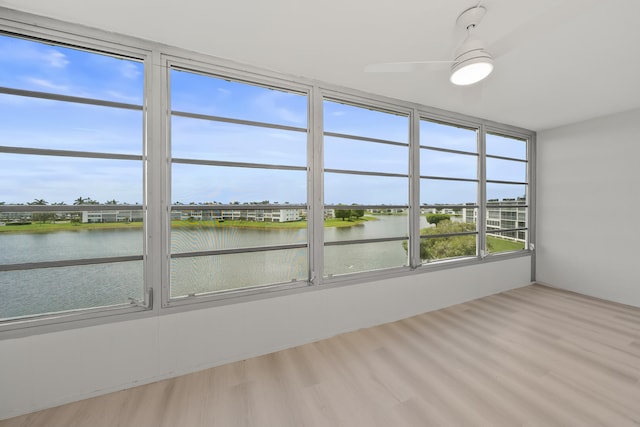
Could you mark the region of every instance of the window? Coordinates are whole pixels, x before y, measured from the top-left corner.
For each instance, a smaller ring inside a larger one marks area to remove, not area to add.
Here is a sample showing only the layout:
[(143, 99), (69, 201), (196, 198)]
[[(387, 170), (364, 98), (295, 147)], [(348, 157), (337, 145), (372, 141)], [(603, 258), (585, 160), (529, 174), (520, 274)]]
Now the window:
[(527, 219), (529, 214), (528, 197), (528, 179), (527, 140), (491, 133), (486, 134), (486, 175), (487, 217), (493, 221), (487, 221), (486, 249), (490, 253), (498, 253), (522, 250), (526, 249), (528, 228)]
[(477, 256), (478, 186), (478, 130), (429, 120), (423, 118), (420, 122), (420, 259), (424, 262), (431, 262), (446, 259), (466, 257), (473, 257)]
[[(299, 291), (303, 287), (409, 274), (531, 254), (532, 204), (534, 132), (370, 96), (262, 71), (257, 73), (173, 49), (171, 55), (155, 44), (107, 34), (66, 25), (64, 33), (38, 25), (0, 21), (0, 83), (0, 331), (27, 331), (54, 324), (83, 325), (85, 319), (126, 315), (128, 319), (156, 315), (178, 306), (216, 304), (259, 297), (269, 292)], [(157, 57), (159, 66), (147, 66)]]
[(144, 230), (145, 222), (143, 174), (143, 106), (144, 68), (141, 60), (8, 36), (0, 34), (0, 138), (0, 320), (74, 311), (98, 307), (123, 308), (145, 304), (144, 264)]
[(408, 148), (409, 120), (408, 115), (368, 108), (331, 99), (324, 99), (324, 198), (325, 202), (324, 253), (324, 273), (325, 277), (404, 266), (408, 265), (407, 243), (408, 239)]
[(305, 94), (202, 74), (174, 67), (170, 71), (171, 93), (171, 225), (170, 302), (178, 299), (294, 283), (308, 280), (307, 197), (307, 98)]

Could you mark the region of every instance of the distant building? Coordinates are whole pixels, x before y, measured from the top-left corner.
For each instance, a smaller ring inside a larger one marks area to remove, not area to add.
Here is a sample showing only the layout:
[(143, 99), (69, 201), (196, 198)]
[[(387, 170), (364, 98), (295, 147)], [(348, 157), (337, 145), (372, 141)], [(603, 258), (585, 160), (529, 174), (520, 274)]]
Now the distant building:
[[(523, 206), (526, 202), (526, 198), (508, 198), (500, 200), (496, 199), (487, 200), (489, 204), (496, 204), (496, 206), (491, 206), (487, 208), (487, 231), (502, 229), (514, 229), (527, 227), (527, 207)], [(526, 242), (526, 230), (518, 230), (496, 234), (496, 236), (511, 240), (522, 242)]]
[[(504, 199), (489, 199), (487, 203), (494, 206), (487, 206), (486, 223), (487, 231), (510, 229), (527, 228), (527, 210), (525, 198), (508, 198)], [(451, 222), (477, 223), (478, 213), (477, 208), (445, 208), (439, 209), (433, 208), (422, 209), (420, 214), (439, 213), (451, 215)], [(526, 230), (517, 230), (498, 233), (493, 235), (497, 237), (520, 242), (526, 242)]]
[(299, 221), (302, 217), (301, 209), (241, 209), (217, 208), (215, 209), (195, 209), (173, 210), (171, 214), (172, 220), (210, 221), (231, 220), (240, 220), (260, 222), (288, 222)]
[(82, 223), (101, 223), (124, 222), (139, 222), (143, 221), (143, 210), (110, 210), (108, 211), (82, 211)]

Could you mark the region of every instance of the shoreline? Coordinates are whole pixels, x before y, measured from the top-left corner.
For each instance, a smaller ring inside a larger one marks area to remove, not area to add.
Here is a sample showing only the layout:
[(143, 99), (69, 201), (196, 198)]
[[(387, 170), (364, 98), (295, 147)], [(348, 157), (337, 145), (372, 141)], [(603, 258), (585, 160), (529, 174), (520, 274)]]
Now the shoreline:
[[(25, 234), (50, 233), (62, 231), (79, 231), (141, 229), (144, 223), (140, 222), (120, 223), (75, 223), (65, 222), (63, 223), (35, 223), (23, 225), (5, 225), (0, 227), (0, 234)], [(268, 230), (303, 229), (307, 229), (307, 220), (281, 223), (273, 222), (259, 222), (238, 220), (210, 221), (179, 221), (171, 221), (171, 227), (176, 229), (203, 228), (239, 228)], [(368, 221), (377, 220), (377, 218), (370, 216), (355, 221), (332, 219), (325, 221), (324, 226), (337, 228), (344, 227), (350, 227), (366, 223)]]

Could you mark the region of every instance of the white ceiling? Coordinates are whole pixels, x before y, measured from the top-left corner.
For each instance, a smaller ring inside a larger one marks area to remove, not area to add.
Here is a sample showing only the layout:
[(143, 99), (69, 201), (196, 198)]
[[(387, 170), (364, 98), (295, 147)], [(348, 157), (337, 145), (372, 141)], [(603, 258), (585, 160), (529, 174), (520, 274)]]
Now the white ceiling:
[(464, 32), (455, 26), (455, 20), (462, 11), (477, 4), (477, 0), (251, 0), (183, 0), (179, 1), (139, 0), (90, 1), (86, 0), (0, 0), (1, 6), (168, 44), (259, 67), (361, 90), (535, 130), (541, 130), (640, 107), (640, 0), (482, 0), (487, 13), (477, 32), (499, 56), (493, 74), (482, 83), (469, 87), (456, 87), (448, 82), (448, 67), (409, 74), (363, 73), (364, 65), (371, 63), (451, 58), (454, 50), (464, 37)]

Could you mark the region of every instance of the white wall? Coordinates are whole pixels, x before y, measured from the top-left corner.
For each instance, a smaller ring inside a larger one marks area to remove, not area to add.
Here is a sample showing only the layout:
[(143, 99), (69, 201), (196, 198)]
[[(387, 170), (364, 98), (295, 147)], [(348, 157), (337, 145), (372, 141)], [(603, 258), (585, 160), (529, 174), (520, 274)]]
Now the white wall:
[(530, 282), (530, 256), (403, 277), (381, 281), (314, 291), (240, 304), (196, 310), (140, 320), (122, 322), (0, 341), (0, 420), (40, 409), (238, 360), (309, 342), (341, 333), (395, 320), (525, 285)]
[(537, 253), (536, 277), (538, 281), (569, 290), (621, 303), (640, 306), (640, 149), (640, 110), (627, 112), (545, 131), (538, 134)]

